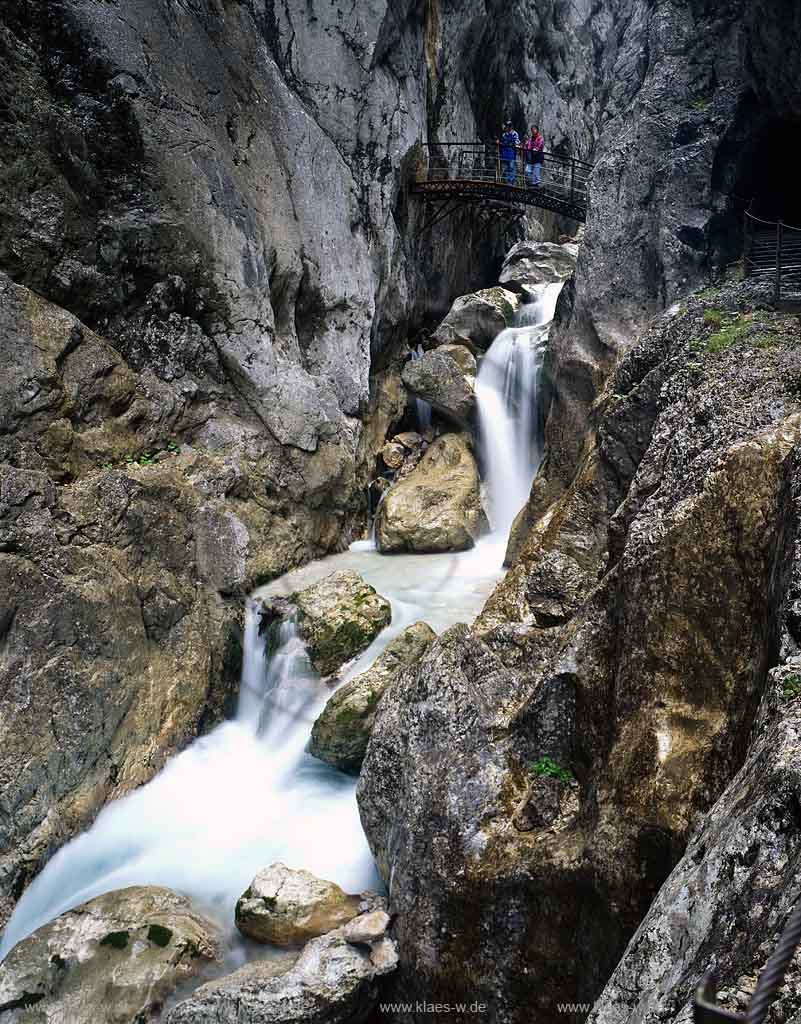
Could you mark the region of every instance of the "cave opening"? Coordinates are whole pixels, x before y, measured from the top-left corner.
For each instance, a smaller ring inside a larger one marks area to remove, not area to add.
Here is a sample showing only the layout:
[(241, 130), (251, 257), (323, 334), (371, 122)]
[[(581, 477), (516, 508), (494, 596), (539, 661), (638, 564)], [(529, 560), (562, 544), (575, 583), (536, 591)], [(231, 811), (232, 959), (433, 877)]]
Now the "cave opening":
[(764, 124), (751, 138), (740, 156), (737, 193), (750, 201), (750, 212), (761, 219), (772, 221), (780, 220), (801, 227), (801, 197), (795, 147), (801, 133), (801, 119), (795, 120), (773, 118)]

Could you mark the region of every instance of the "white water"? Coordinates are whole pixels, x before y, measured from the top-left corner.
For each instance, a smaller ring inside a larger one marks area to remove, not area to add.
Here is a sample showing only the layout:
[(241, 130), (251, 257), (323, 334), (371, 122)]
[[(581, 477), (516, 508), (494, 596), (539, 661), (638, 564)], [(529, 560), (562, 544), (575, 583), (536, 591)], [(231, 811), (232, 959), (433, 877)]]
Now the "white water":
[[(0, 947), (0, 960), (23, 937), (64, 911), (102, 893), (136, 884), (164, 885), (193, 897), (203, 909), (231, 925), (235, 902), (258, 870), (277, 860), (333, 880), (352, 893), (381, 886), (360, 824), (355, 798), (355, 780), (319, 762), (305, 752), (311, 726), (332, 691), (317, 678), (292, 627), (284, 626), (280, 649), (267, 661), (258, 642), (256, 616), (248, 609), (241, 697), (236, 720), (223, 724), (176, 757), (148, 785), (104, 808), (91, 829), (60, 850), (24, 894), (8, 925)], [(350, 551), (312, 564), (264, 589), (273, 593), (289, 593), (339, 568), (354, 568), (392, 602), (393, 622), (349, 669), (346, 679), (368, 667), (389, 640), (412, 622), (423, 619), (439, 632), (458, 621), (472, 621), (501, 574), (502, 550), (487, 540), (465, 554), (385, 557), (373, 551)]]
[(498, 335), (480, 365), (476, 385), (481, 440), (489, 505), (488, 511), (493, 535), (507, 538), (514, 518), (526, 502), (542, 456), (537, 427), (539, 375), (549, 330), (562, 283), (540, 285), (540, 293), (536, 302), (523, 307), (518, 315), (519, 326), (506, 329)]
[[(283, 626), (277, 650), (266, 658), (251, 603), (247, 610), (241, 694), (236, 720), (224, 723), (176, 757), (146, 786), (104, 808), (91, 828), (60, 850), (23, 895), (2, 937), (0, 960), (20, 940), (64, 911), (102, 893), (136, 884), (164, 885), (186, 894), (232, 928), (234, 903), (259, 869), (277, 860), (333, 880), (352, 893), (381, 885), (360, 825), (355, 798), (355, 780), (317, 761), (305, 752), (311, 726), (332, 691), (316, 675), (291, 624)], [(535, 323), (502, 332), (483, 361), (477, 387), (492, 506), (493, 533), (470, 551), (458, 554), (381, 556), (370, 541), (355, 543), (350, 551), (311, 564), (262, 589), (262, 593), (290, 593), (340, 568), (354, 568), (392, 603), (393, 620), (367, 651), (349, 667), (343, 682), (367, 668), (391, 639), (412, 622), (423, 619), (439, 633), (457, 621), (472, 621), (500, 577), (509, 524), (527, 497), (539, 455), (533, 439), (536, 369), (559, 286), (547, 286), (530, 315)]]

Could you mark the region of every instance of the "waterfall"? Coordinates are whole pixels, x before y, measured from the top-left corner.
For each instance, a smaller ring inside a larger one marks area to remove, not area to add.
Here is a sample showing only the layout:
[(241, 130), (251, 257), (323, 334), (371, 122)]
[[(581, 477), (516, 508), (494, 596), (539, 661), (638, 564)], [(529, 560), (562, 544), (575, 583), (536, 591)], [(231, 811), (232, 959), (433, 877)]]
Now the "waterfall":
[(493, 534), (505, 542), (515, 517), (528, 499), (532, 483), (542, 457), (539, 424), (539, 378), (545, 347), (561, 283), (541, 285), (537, 300), (521, 308), (517, 318), (518, 325), (504, 330), (496, 338), (481, 362), (476, 383), (480, 435), (489, 502), (488, 513)]
[[(419, 397), (416, 396), (413, 398), (418, 431), (421, 435), (425, 435), (432, 423), (432, 407), (430, 403)], [(414, 361), (420, 359), (425, 353), (421, 344), (410, 350), (411, 359)]]
[[(241, 687), (236, 719), (222, 724), (176, 756), (149, 783), (103, 808), (90, 828), (56, 853), (22, 896), (1, 938), (0, 960), (24, 937), (65, 911), (103, 893), (133, 885), (163, 885), (190, 896), (200, 908), (232, 928), (234, 903), (260, 869), (277, 860), (336, 882), (351, 893), (381, 885), (361, 827), (355, 799), (355, 780), (311, 757), (305, 750), (312, 724), (332, 691), (315, 673), (293, 622), (271, 625), (266, 644), (259, 632), (259, 604), (251, 599), (246, 609)], [(265, 588), (274, 594), (294, 592), (338, 568), (353, 568), (393, 603), (393, 622), (344, 673), (343, 682), (366, 669), (394, 635), (421, 618), (439, 632), (460, 621), (472, 621), (501, 574), (502, 549), (515, 514), (525, 503), (540, 456), (537, 435), (537, 377), (560, 285), (546, 285), (535, 302), (521, 311), (517, 327), (501, 332), (482, 362), (476, 388), (494, 534), (469, 551), (456, 554), (381, 556), (368, 541), (297, 571)]]
[(293, 623), (287, 621), (271, 628), (271, 652), (267, 652), (259, 631), (259, 607), (251, 600), (246, 611), (241, 688), (236, 720), (224, 723), (171, 760), (150, 783), (103, 808), (91, 828), (58, 851), (20, 899), (1, 939), (0, 960), (19, 941), (59, 914), (102, 893), (132, 885), (164, 885), (193, 897), (201, 909), (231, 925), (235, 901), (258, 871), (277, 859), (335, 881), (353, 893), (380, 884), (361, 826), (354, 797), (355, 781), (305, 753), (311, 726), (331, 693), (314, 671)]

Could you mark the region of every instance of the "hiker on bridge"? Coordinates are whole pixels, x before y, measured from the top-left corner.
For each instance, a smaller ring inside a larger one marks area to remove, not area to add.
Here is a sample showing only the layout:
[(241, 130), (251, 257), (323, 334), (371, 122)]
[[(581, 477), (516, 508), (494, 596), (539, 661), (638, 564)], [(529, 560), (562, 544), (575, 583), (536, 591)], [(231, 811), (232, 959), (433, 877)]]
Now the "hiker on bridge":
[(527, 137), (524, 147), (524, 156), (526, 181), (528, 186), (535, 187), (541, 184), (544, 155), (544, 138), (537, 126), (531, 125), (531, 134)]
[(517, 153), (520, 148), (520, 139), (518, 134), (514, 129), (511, 121), (507, 120), (504, 124), (504, 130), (499, 141), (500, 149), (500, 157), (503, 163), (504, 176), (507, 184), (515, 185), (516, 181), (516, 171)]

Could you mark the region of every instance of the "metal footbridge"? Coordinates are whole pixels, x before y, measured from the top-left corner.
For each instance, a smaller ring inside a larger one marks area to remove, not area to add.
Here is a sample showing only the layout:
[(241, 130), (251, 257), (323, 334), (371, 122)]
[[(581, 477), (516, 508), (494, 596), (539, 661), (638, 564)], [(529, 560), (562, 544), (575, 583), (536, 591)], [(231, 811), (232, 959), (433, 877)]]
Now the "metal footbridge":
[(514, 160), (504, 159), (503, 147), (497, 142), (456, 142), (452, 143), (431, 143), (424, 146), (424, 156), (415, 169), (409, 191), (424, 198), (427, 203), (436, 204), (436, 208), (421, 230), (429, 229), (437, 222), (466, 206), (478, 206), (486, 210), (523, 212), (527, 206), (545, 209), (583, 223), (586, 218), (588, 199), (588, 184), (593, 165), (574, 157), (545, 152), (541, 172), (541, 183), (534, 184), (530, 165), (525, 164), (523, 148), (518, 149)]

